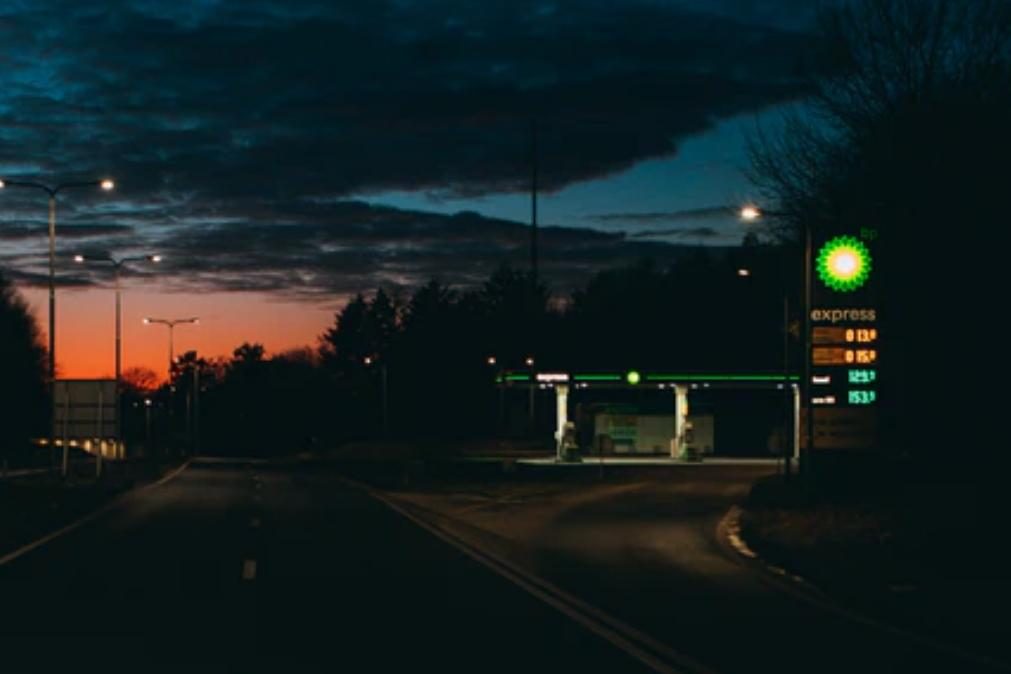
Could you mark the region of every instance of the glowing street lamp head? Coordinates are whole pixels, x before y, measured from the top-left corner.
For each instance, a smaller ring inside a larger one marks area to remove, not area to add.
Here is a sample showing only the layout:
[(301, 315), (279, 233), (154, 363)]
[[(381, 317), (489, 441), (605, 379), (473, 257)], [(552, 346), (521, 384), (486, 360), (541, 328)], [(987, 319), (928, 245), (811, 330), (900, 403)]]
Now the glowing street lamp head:
[(816, 264), (817, 272), (823, 283), (831, 289), (840, 292), (851, 292), (863, 286), (869, 278), (872, 265), (871, 253), (863, 242), (852, 236), (838, 236), (828, 241), (819, 251)]
[(85, 257), (81, 254), (75, 254), (73, 257), (73, 261), (77, 263), (81, 263), (85, 262)]
[(147, 259), (151, 262), (155, 263), (159, 263), (163, 260), (163, 256), (159, 254), (155, 254), (147, 256)]
[(105, 191), (110, 191), (114, 189), (115, 185), (114, 181), (110, 179), (103, 179), (99, 184), (101, 189)]
[(752, 205), (749, 205), (742, 207), (739, 214), (740, 218), (746, 221), (752, 221), (758, 219), (761, 215), (760, 209)]
[(639, 372), (634, 370), (630, 371), (626, 374), (626, 379), (627, 383), (634, 386), (639, 384), (641, 380), (641, 376)]
[(5, 181), (1, 179), (0, 180), (0, 189), (4, 188), (6, 185)]

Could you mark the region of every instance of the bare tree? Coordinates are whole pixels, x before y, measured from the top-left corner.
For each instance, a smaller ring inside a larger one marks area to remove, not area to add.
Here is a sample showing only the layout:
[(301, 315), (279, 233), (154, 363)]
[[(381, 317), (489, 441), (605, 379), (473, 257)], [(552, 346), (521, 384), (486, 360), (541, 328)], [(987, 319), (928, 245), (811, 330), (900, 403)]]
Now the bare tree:
[(993, 292), (1003, 286), (1003, 234), (1007, 227), (1007, 165), (1011, 150), (1011, 8), (1008, 0), (857, 0), (825, 15), (821, 24), (821, 48), (810, 101), (787, 117), (781, 134), (759, 134), (751, 144), (752, 176), (779, 217), (770, 221), (770, 231), (782, 240), (795, 241), (806, 226), (816, 233), (876, 229), (875, 264), (883, 336), (885, 415), (895, 445), (949, 452), (956, 441), (961, 446), (992, 447), (1002, 414), (993, 398), (970, 395), (1003, 378), (998, 372), (1007, 359), (996, 358), (988, 347), (994, 337)]

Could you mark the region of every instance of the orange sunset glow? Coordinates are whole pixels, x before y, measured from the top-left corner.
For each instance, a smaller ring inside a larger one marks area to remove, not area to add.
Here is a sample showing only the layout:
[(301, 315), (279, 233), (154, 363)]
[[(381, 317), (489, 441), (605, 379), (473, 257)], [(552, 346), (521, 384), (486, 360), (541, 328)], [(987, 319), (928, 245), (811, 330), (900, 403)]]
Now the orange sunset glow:
[[(168, 365), (168, 327), (161, 325), (144, 325), (143, 317), (176, 318), (195, 316), (201, 320), (198, 325), (178, 325), (174, 330), (174, 355), (195, 349), (201, 357), (231, 356), (233, 349), (244, 341), (262, 343), (271, 355), (302, 346), (316, 346), (317, 338), (334, 320), (334, 311), (342, 302), (336, 301), (330, 306), (290, 301), (280, 301), (264, 294), (232, 292), (191, 294), (158, 292), (150, 286), (124, 287), (122, 298), (122, 370), (139, 366), (150, 368), (164, 380)], [(57, 290), (57, 315), (56, 348), (58, 376), (62, 378), (112, 378), (114, 371), (115, 313), (113, 289)], [(30, 305), (45, 340), (47, 324), (47, 292), (43, 287), (20, 290)]]

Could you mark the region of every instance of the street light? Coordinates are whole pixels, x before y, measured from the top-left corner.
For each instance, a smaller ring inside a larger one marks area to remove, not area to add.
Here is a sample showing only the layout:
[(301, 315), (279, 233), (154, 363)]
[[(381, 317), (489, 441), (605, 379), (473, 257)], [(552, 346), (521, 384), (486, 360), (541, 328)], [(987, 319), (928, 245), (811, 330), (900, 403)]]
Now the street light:
[[(111, 191), (115, 186), (114, 181), (108, 178), (94, 181), (74, 182), (63, 183), (52, 186), (32, 181), (8, 180), (0, 178), (0, 189), (15, 187), (42, 190), (48, 195), (48, 242), (49, 258), (48, 291), (49, 300), (48, 313), (49, 328), (48, 333), (48, 376), (51, 398), (55, 400), (56, 358), (55, 315), (55, 239), (56, 217), (56, 197), (63, 190), (81, 187), (98, 187), (104, 191)], [(50, 422), (49, 437), (49, 447), (53, 448), (55, 444), (53, 424)], [(55, 461), (55, 456), (51, 454), (51, 460)]]
[[(172, 376), (172, 369), (174, 360), (173, 337), (174, 327), (178, 324), (198, 324), (200, 320), (196, 317), (173, 319), (167, 319), (146, 317), (142, 320), (145, 325), (154, 324), (166, 325), (169, 330), (169, 340), (168, 344), (169, 352), (168, 378), (170, 383)], [(160, 256), (154, 256), (159, 258), (155, 262), (160, 261)]]
[[(145, 262), (158, 263), (162, 261), (162, 256), (154, 254), (126, 257), (117, 259), (106, 253), (98, 255), (90, 255), (76, 254), (73, 259), (77, 263), (99, 263), (111, 265), (114, 271), (115, 279), (115, 370), (117, 413), (116, 421), (117, 427), (117, 443), (122, 442), (121, 432), (122, 428), (121, 374), (121, 270), (124, 264), (132, 262)], [(101, 448), (99, 448), (96, 472), (101, 473)]]
[(381, 417), (383, 434), (388, 435), (388, 376), (387, 365), (385, 359), (372, 356), (366, 356), (362, 359), (365, 366), (370, 367), (378, 361), (380, 366), (381, 386)]
[[(791, 417), (789, 411), (792, 407), (790, 391), (789, 364), (789, 337), (790, 333), (789, 314), (789, 293), (784, 285), (782, 298), (783, 322), (783, 343), (782, 347), (783, 367), (783, 386), (785, 405), (783, 432), (783, 468), (785, 477), (789, 478), (791, 471), (791, 456), (787, 444), (786, 433), (790, 424), (787, 420)], [(736, 271), (739, 278), (747, 278), (751, 277), (751, 269), (741, 267)]]
[(763, 213), (759, 208), (753, 205), (746, 205), (741, 208), (739, 214), (742, 219), (746, 221), (753, 221), (760, 218)]
[(97, 187), (106, 192), (113, 190), (115, 186), (114, 181), (108, 178), (100, 180), (62, 183), (52, 186), (32, 181), (8, 180), (0, 179), (0, 189), (15, 187), (42, 190), (48, 195), (49, 209), (48, 239), (49, 243), (49, 277), (48, 281), (49, 307), (49, 378), (51, 385), (55, 380), (56, 361), (55, 346), (55, 247), (56, 213), (56, 198), (59, 193), (69, 188)]
[[(805, 218), (803, 222), (804, 246), (804, 266), (803, 327), (804, 331), (803, 342), (803, 380), (801, 389), (804, 399), (803, 405), (807, 411), (805, 422), (805, 443), (801, 455), (801, 466), (805, 465), (804, 456), (813, 451), (814, 421), (813, 407), (811, 403), (811, 322), (812, 300), (812, 234), (809, 220)], [(740, 209), (739, 216), (746, 221), (753, 221), (766, 216), (781, 217), (787, 214), (780, 211), (769, 211), (753, 205), (746, 205)]]

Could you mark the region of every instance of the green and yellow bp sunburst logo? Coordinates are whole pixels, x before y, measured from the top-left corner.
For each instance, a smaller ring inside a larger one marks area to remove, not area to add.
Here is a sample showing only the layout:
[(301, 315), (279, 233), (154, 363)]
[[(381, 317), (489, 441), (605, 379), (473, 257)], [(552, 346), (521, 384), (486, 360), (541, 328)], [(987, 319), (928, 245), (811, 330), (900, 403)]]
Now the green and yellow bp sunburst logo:
[(870, 252), (863, 242), (852, 236), (839, 236), (831, 239), (822, 246), (817, 256), (816, 267), (818, 275), (826, 286), (838, 292), (848, 292), (856, 290), (866, 283), (870, 274), (872, 263)]

